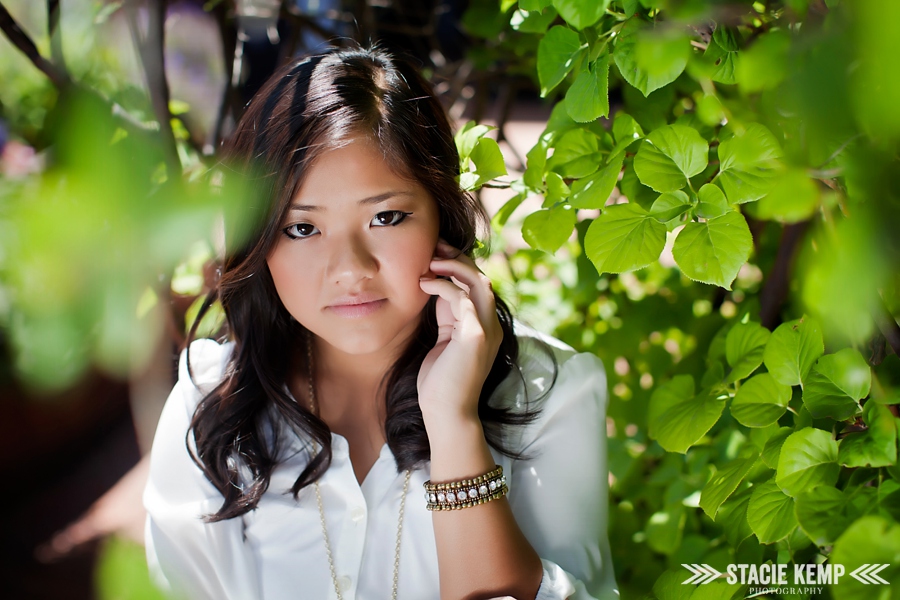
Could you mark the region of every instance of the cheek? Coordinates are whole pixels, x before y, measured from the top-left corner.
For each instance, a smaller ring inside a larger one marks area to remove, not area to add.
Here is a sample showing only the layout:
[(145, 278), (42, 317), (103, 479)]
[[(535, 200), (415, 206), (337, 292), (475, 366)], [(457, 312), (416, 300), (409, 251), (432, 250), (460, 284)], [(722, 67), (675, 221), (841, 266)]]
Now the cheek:
[(296, 261), (292, 261), (286, 253), (277, 251), (267, 259), (269, 270), (279, 297), (286, 308), (294, 317), (298, 318), (298, 311), (302, 312), (305, 307), (310, 305), (309, 299), (313, 297), (314, 291), (311, 285), (311, 278), (297, 272)]

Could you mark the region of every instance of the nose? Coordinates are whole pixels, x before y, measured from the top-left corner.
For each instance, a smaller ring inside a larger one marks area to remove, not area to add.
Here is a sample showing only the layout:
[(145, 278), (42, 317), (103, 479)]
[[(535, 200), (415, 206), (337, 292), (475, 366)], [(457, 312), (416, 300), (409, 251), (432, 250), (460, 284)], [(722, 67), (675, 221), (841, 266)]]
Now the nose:
[(343, 285), (353, 285), (363, 280), (372, 278), (378, 270), (379, 264), (374, 253), (365, 240), (358, 236), (352, 235), (333, 240), (335, 242), (329, 250), (330, 254), (328, 258), (328, 277), (333, 283)]

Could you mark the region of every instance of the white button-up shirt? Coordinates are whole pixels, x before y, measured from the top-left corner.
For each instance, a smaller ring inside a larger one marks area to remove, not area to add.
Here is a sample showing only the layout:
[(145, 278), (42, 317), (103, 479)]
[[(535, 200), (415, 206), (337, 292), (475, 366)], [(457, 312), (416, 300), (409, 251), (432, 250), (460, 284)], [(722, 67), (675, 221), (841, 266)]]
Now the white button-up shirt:
[[(146, 543), (149, 566), (160, 586), (190, 600), (285, 600), (337, 598), (326, 554), (314, 486), (306, 486), (295, 500), (289, 490), (310, 457), (310, 445), (294, 435), (285, 441), (287, 447), (257, 508), (242, 516), (215, 523), (205, 523), (201, 517), (215, 512), (222, 506), (223, 498), (191, 459), (184, 444), (190, 421), (200, 398), (220, 381), (234, 345), (202, 340), (193, 343), (190, 355), (194, 380), (189, 379), (184, 354), (179, 369), (179, 379), (164, 408), (153, 445), (149, 481), (143, 498), (147, 510)], [(514, 371), (495, 391), (491, 404), (506, 403), (521, 407), (539, 397), (552, 381), (552, 360), (536, 339), (542, 339), (558, 364), (558, 376), (550, 392), (539, 401), (540, 415), (532, 424), (508, 429), (507, 441), (527, 458), (515, 461), (492, 450), (496, 463), (502, 465), (510, 488), (508, 499), (520, 528), (541, 558), (545, 570), (537, 600), (618, 598), (607, 539), (607, 483), (605, 417), (607, 392), (604, 368), (597, 357), (582, 353), (516, 323), (523, 379)], [(332, 433), (333, 461), (319, 483), (339, 589), (346, 600), (380, 600), (390, 598), (399, 508), (406, 473), (399, 473), (387, 444), (360, 486), (352, 468), (346, 438)], [(402, 530), (398, 599), (423, 600), (439, 599), (438, 565), (431, 513), (426, 510), (423, 485), (429, 477), (428, 465), (411, 473)], [(491, 544), (474, 531), (470, 544)]]

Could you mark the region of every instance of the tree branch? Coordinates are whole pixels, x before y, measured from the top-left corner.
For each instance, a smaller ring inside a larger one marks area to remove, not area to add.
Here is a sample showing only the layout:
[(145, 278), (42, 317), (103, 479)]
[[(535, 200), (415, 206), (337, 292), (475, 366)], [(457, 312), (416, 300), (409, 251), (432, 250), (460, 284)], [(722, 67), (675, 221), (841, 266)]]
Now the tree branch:
[(149, 95), (156, 119), (159, 123), (164, 153), (171, 178), (179, 178), (183, 172), (178, 156), (176, 143), (171, 124), (172, 116), (169, 107), (169, 89), (166, 77), (164, 52), (165, 44), (165, 23), (167, 0), (149, 0), (148, 12), (148, 25), (146, 39), (142, 40), (137, 17), (136, 0), (128, 0), (126, 4), (128, 21), (134, 43), (143, 67)]
[(48, 33), (51, 45), (51, 58), (53, 63), (61, 70), (66, 71), (66, 66), (62, 46), (62, 35), (60, 27), (60, 4), (59, 0), (47, 0)]
[(785, 225), (782, 234), (774, 265), (768, 275), (760, 293), (760, 318), (761, 324), (769, 329), (773, 329), (778, 324), (781, 308), (788, 296), (791, 270), (795, 253), (809, 225), (809, 220), (797, 223)]
[(15, 46), (42, 72), (46, 75), (57, 88), (62, 89), (72, 82), (66, 73), (42, 56), (29, 36), (24, 32), (5, 7), (0, 2), (0, 28), (11, 42)]

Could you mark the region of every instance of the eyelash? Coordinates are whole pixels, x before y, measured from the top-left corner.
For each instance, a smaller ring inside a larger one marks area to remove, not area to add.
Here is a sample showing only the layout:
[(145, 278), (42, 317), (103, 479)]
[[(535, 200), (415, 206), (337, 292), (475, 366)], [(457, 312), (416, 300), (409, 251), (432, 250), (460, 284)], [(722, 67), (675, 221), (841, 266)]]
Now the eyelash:
[[(305, 239), (311, 237), (317, 230), (314, 226), (308, 223), (298, 223), (289, 226), (283, 229), (284, 235), (290, 239)], [(384, 215), (392, 216), (389, 222), (373, 226), (378, 227), (397, 226), (413, 213), (396, 210), (379, 212), (372, 220), (373, 223), (380, 217)], [(304, 235), (297, 235), (296, 230), (300, 228), (311, 228), (314, 230)]]

